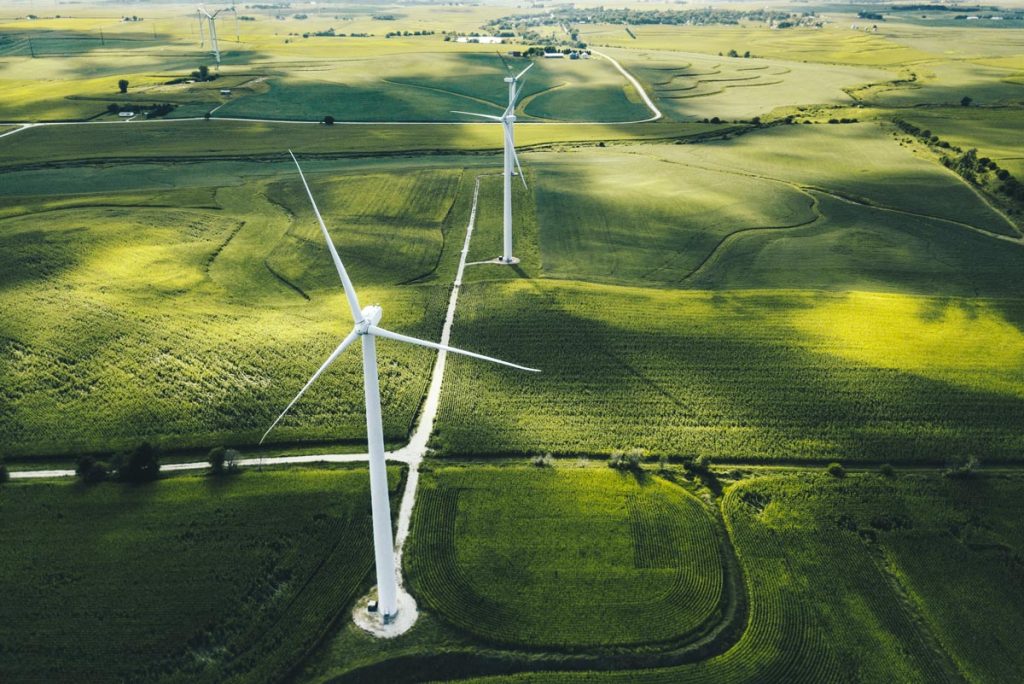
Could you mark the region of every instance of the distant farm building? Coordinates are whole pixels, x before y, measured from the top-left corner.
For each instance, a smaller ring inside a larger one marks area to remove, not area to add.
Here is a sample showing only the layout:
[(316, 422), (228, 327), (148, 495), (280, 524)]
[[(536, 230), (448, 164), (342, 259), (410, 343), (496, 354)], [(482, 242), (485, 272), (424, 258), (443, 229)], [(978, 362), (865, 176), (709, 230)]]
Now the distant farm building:
[(500, 44), (504, 42), (504, 38), (496, 36), (459, 36), (455, 41), (459, 43), (469, 43), (492, 44)]
[(132, 111), (121, 111), (118, 115), (123, 118), (130, 118), (136, 116), (136, 112)]
[(232, 91), (231, 90), (231, 89), (224, 88), (219, 91), (220, 95), (225, 96), (230, 96)]
[(566, 56), (560, 52), (545, 52), (543, 55), (544, 58), (553, 59), (559, 58), (563, 58)]

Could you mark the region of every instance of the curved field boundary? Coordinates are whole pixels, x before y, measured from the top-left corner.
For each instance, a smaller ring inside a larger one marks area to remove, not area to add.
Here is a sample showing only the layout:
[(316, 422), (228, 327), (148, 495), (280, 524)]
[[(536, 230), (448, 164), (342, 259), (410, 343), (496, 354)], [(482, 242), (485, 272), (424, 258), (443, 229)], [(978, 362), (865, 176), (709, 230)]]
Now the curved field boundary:
[(561, 672), (572, 678), (578, 672), (586, 681), (588, 671), (622, 671), (627, 677), (636, 671), (692, 664), (699, 667), (700, 661), (723, 656), (738, 646), (749, 624), (751, 607), (745, 570), (736, 551), (732, 537), (732, 525), (724, 514), (724, 506), (713, 505), (711, 517), (719, 543), (723, 586), (723, 605), (718, 623), (702, 636), (682, 647), (670, 647), (665, 650), (639, 649), (618, 649), (601, 653), (554, 654), (549, 651), (538, 652), (485, 647), (457, 648), (407, 653), (363, 666), (328, 680), (325, 684), (339, 684), (351, 682), (388, 681), (395, 684), (423, 681), (423, 677), (416, 674), (428, 672), (431, 680), (445, 680), (503, 674)]
[[(605, 629), (579, 631), (578, 622), (588, 623), (584, 615), (565, 616), (579, 598), (571, 598), (564, 609), (549, 605), (552, 616), (537, 616), (535, 602), (519, 600), (515, 589), (497, 599), (492, 589), (461, 570), (457, 552), (456, 519), (460, 517), (459, 499), (465, 495), (472, 501), (481, 495), (490, 496), (473, 481), (463, 487), (439, 483), (425, 490), (420, 516), (429, 515), (429, 523), (418, 517), (417, 545), (410, 559), (410, 573), (421, 601), (442, 615), (447, 622), (494, 645), (556, 653), (601, 652), (626, 648), (680, 648), (708, 633), (722, 619), (726, 597), (719, 537), (709, 514), (696, 498), (681, 488), (663, 484), (649, 490), (625, 495), (623, 508), (632, 541), (632, 558), (637, 577), (648, 583), (653, 575), (644, 570), (661, 570), (655, 590), (641, 602), (624, 594), (613, 594), (604, 601), (618, 610), (614, 620), (622, 632)], [(661, 635), (650, 639), (646, 625), (657, 626)], [(512, 579), (513, 585), (531, 576), (517, 573)]]
[(425, 90), (464, 99), (502, 111), (502, 106), (498, 103), (481, 98), (438, 87), (387, 79), (381, 79), (382, 82), (393, 85)]

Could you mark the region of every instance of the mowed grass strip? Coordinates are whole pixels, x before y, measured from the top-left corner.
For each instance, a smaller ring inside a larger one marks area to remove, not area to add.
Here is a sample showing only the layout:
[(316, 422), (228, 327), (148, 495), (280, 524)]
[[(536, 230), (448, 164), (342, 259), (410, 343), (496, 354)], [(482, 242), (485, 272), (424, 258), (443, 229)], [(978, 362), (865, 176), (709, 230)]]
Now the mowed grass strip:
[(661, 479), (604, 470), (485, 468), (441, 468), (424, 476), (406, 565), (416, 597), (457, 627), (488, 642), (554, 650), (679, 642), (704, 631), (719, 618), (723, 596), (723, 573), (716, 528), (709, 513), (698, 500), (684, 490)]
[[(295, 667), (368, 582), (373, 564), (367, 473), (361, 468), (343, 470), (298, 470), (243, 474), (221, 478), (177, 477), (139, 486), (108, 483), (90, 487), (68, 482), (21, 483), (6, 485), (0, 495), (0, 581), (7, 595), (0, 606), (0, 676), (6, 683), (51, 680), (106, 681), (277, 682)], [(398, 488), (401, 473), (391, 469), (392, 487)]]
[(972, 300), (857, 293), (787, 292), (672, 292), (538, 280), (464, 285), (452, 341), (542, 369), (528, 378), (512, 378), (490, 368), (450, 358), (433, 444), (447, 455), (544, 453), (607, 456), (612, 450), (636, 447), (667, 455), (706, 455), (722, 460), (805, 461), (848, 459), (852, 461), (937, 462), (972, 453), (991, 460), (1018, 461), (1024, 445), (1018, 426), (1024, 419), (1024, 314), (1020, 300)]

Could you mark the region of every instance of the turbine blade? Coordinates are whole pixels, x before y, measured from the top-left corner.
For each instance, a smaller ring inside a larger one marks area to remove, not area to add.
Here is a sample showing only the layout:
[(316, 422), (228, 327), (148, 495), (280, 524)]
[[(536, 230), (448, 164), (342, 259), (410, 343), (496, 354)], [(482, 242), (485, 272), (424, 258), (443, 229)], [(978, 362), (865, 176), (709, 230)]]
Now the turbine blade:
[(451, 113), (479, 117), (494, 121), (501, 122), (502, 118), (501, 117), (492, 115), (459, 111), (452, 110)]
[(302, 181), (312, 205), (315, 214), (321, 228), (334, 264), (342, 282), (345, 292), (355, 323), (361, 323), (363, 318), (354, 289), (350, 279), (333, 242), (300, 166), (293, 152), (288, 150), (297, 167)]
[(514, 113), (515, 108), (519, 97), (523, 89), (523, 86), (519, 86), (513, 93), (509, 104), (504, 112), (503, 116), (506, 117)]
[(541, 372), (537, 369), (531, 368), (504, 361), (499, 359), (460, 349), (399, 334), (374, 326), (369, 326), (368, 333), (376, 336), (412, 344), (463, 355), (478, 359), (495, 363), (521, 370), (532, 372)]
[(531, 62), (531, 64), (529, 65), (517, 75), (513, 79), (517, 81), (525, 75), (535, 64), (535, 62)]
[(358, 336), (356, 332), (352, 331), (331, 354), (320, 368), (316, 372), (272, 424), (264, 434), (259, 443), (262, 445), (267, 436), (324, 371), (333, 363)]
[(527, 183), (512, 139), (511, 131), (509, 125), (505, 125), (504, 129), (506, 141), (508, 142), (511, 153), (520, 178), (523, 184), (524, 189), (528, 189)]

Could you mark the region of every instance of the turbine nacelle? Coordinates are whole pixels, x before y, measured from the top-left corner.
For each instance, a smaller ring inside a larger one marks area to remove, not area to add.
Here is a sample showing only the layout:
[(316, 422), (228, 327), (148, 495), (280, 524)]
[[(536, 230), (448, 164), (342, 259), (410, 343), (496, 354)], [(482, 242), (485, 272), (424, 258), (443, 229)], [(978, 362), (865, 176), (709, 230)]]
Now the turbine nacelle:
[(382, 308), (377, 305), (370, 305), (361, 310), (362, 320), (355, 325), (355, 332), (359, 335), (364, 335), (370, 333), (370, 328), (377, 325), (380, 321), (382, 317)]

